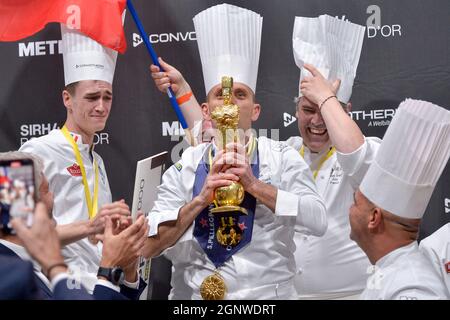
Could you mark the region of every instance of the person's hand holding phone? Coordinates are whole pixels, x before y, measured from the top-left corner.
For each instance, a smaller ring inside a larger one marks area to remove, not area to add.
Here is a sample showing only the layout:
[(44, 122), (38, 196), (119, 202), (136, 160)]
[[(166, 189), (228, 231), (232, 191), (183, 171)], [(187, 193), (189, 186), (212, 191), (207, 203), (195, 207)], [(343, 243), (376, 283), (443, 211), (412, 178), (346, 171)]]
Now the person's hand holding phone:
[(8, 234), (15, 232), (11, 228), (10, 219), (17, 218), (23, 219), (28, 226), (31, 226), (33, 219), (33, 212), (35, 207), (37, 186), (36, 185), (34, 164), (32, 159), (28, 158), (20, 159), (0, 160), (0, 206), (2, 213), (2, 230)]

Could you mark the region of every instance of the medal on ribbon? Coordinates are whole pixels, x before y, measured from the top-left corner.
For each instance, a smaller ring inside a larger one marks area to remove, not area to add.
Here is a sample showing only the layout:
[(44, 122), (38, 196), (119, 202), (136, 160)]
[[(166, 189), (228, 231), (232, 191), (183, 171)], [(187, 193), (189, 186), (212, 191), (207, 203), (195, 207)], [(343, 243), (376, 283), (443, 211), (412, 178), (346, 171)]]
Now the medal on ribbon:
[[(215, 266), (217, 268), (221, 267), (229, 258), (250, 243), (252, 236), (253, 225), (256, 205), (256, 199), (246, 191), (243, 202), (239, 205), (246, 209), (247, 215), (239, 210), (232, 212), (223, 212), (219, 214), (214, 214), (210, 211), (216, 206), (213, 204), (206, 208), (196, 217), (193, 234), (207, 256)], [(200, 289), (203, 299), (222, 299), (225, 297), (226, 287), (223, 277), (217, 271), (212, 275), (208, 276), (203, 282)], [(208, 166), (203, 159), (197, 167), (193, 190), (193, 197), (197, 196), (201, 191), (209, 170)], [(252, 171), (255, 177), (259, 178), (259, 157), (256, 153), (256, 163), (251, 165)], [(218, 293), (224, 291), (223, 295)]]

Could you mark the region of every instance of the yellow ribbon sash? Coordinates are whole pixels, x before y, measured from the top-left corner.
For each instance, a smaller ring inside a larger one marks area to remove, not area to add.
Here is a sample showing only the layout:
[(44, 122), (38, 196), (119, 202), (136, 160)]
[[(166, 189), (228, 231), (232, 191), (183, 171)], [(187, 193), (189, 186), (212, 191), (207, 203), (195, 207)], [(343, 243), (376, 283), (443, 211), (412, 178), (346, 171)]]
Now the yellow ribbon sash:
[[(317, 169), (313, 171), (313, 177), (315, 181), (321, 168), (326, 161), (333, 155), (336, 150), (335, 147), (332, 147), (325, 156), (322, 157), (319, 162)], [(300, 155), (304, 158), (305, 149), (303, 145), (299, 151)]]
[(98, 207), (98, 166), (96, 162), (95, 157), (93, 157), (93, 162), (95, 174), (94, 191), (93, 199), (92, 200), (91, 195), (85, 169), (81, 155), (81, 154), (77, 145), (73, 138), (70, 134), (66, 126), (62, 127), (61, 131), (66, 139), (71, 145), (77, 162), (80, 167), (82, 175), (82, 179), (84, 187), (86, 201), (87, 203), (89, 214), (90, 219), (94, 218), (97, 213)]

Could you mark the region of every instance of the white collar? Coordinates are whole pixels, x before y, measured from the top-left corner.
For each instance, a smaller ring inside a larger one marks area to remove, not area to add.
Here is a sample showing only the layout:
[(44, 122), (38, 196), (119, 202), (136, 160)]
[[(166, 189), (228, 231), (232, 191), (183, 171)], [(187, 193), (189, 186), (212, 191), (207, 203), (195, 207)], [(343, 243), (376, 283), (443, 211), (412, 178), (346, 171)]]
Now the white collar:
[[(83, 143), (82, 135), (79, 134), (74, 132), (69, 131), (70, 134), (79, 148), (84, 150), (85, 149), (89, 150), (90, 147), (89, 144)], [(63, 141), (68, 142), (62, 133), (60, 129), (57, 129), (57, 131), (61, 138), (62, 136)], [(94, 151), (95, 145), (93, 142), (92, 146), (91, 151)]]
[(316, 166), (317, 168), (318, 163), (322, 158), (324, 156), (329, 152), (332, 147), (330, 142), (329, 144), (320, 151), (317, 153), (313, 153), (305, 144), (301, 144), (304, 149), (304, 159), (305, 161), (311, 169), (315, 169)]
[(390, 252), (378, 260), (375, 265), (380, 268), (386, 267), (394, 263), (394, 261), (401, 257), (410, 253), (418, 250), (418, 245), (417, 241), (413, 241), (413, 242), (405, 246), (396, 249)]
[(77, 144), (84, 145), (83, 141), (82, 140), (82, 135), (72, 132), (69, 131), (70, 134), (74, 140)]

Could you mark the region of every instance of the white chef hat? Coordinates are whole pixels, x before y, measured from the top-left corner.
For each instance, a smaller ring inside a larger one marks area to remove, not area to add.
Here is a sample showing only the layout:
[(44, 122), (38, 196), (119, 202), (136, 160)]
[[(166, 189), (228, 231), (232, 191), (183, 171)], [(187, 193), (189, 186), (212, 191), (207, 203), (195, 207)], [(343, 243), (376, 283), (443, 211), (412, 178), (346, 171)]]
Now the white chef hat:
[(340, 78), (341, 82), (337, 95), (339, 101), (347, 103), (351, 97), (352, 89), (361, 52), (364, 37), (365, 27), (346, 21), (335, 18), (328, 15), (322, 15), (316, 18), (298, 17), (295, 18), (293, 33), (293, 52), (296, 65), (301, 69), (300, 78), (300, 82), (307, 76), (311, 76), (310, 72), (303, 68), (304, 63), (313, 64), (327, 80), (333, 81)]
[(360, 186), (360, 190), (371, 202), (397, 216), (413, 219), (421, 218), (425, 211), (435, 186), (450, 156), (450, 112), (429, 102), (417, 100), (406, 99), (399, 107), (387, 131), (374, 161), (371, 165)]
[[(65, 24), (61, 24), (62, 46), (63, 61), (64, 65), (65, 85), (84, 80), (101, 80), (112, 84), (113, 80), (117, 57), (117, 51), (111, 49), (103, 46), (96, 41), (85, 35), (77, 30), (68, 28)], [(125, 9), (122, 16), (122, 24), (124, 22), (126, 11)]]
[(193, 19), (202, 66), (205, 86), (206, 94), (216, 85), (221, 83), (221, 76), (229, 76), (233, 77), (234, 82), (244, 83), (255, 92), (257, 78), (261, 40), (262, 22), (263, 18), (258, 14), (250, 10), (227, 4), (221, 4), (209, 8), (196, 15)]

